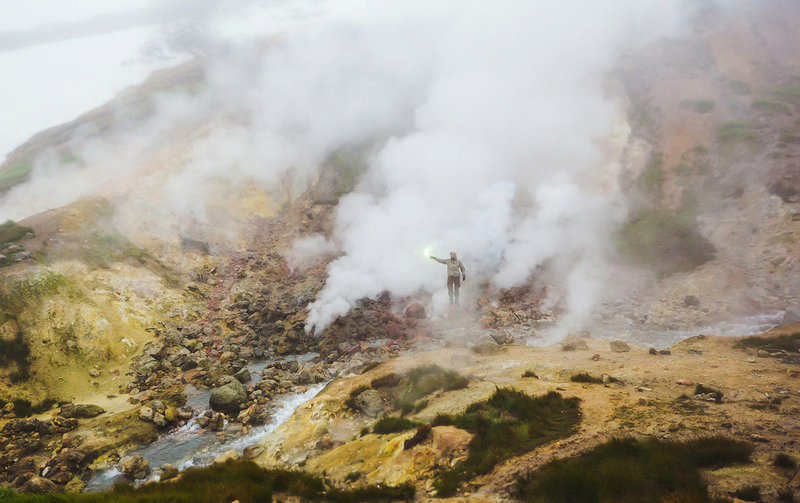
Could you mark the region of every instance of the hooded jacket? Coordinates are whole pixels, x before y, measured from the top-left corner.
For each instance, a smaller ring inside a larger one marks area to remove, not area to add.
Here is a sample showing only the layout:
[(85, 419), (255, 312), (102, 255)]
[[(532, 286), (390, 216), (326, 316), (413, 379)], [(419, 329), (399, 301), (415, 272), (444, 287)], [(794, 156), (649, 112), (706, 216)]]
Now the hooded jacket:
[(457, 277), (465, 275), (465, 268), (462, 262), (459, 259), (458, 261), (456, 253), (452, 254), (457, 258), (452, 259), (441, 259), (436, 257), (430, 256), (435, 260), (440, 263), (447, 265), (447, 275), (450, 277)]

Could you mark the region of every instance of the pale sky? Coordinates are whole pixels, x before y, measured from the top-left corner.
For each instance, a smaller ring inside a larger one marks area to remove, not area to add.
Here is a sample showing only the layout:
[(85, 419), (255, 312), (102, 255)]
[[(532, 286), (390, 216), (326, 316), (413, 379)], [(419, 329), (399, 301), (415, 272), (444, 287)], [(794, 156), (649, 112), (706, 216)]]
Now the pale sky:
[(143, 58), (142, 47), (163, 44), (165, 28), (193, 24), (215, 36), (230, 39), (258, 30), (276, 29), (291, 16), (298, 16), (303, 7), (318, 4), (314, 0), (149, 0), (0, 0), (0, 67), (4, 78), (0, 82), (0, 162), (15, 148), (40, 131), (72, 120), (81, 114), (105, 103), (126, 87), (140, 83), (155, 69), (171, 66), (191, 58), (188, 53), (167, 52), (168, 59)]

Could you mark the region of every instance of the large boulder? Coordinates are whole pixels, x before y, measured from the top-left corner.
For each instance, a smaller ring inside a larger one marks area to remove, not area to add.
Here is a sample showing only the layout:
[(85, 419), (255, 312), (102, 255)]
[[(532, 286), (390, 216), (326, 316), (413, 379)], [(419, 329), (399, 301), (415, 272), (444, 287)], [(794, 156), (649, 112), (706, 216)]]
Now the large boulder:
[(374, 418), (383, 415), (384, 410), (382, 397), (378, 391), (370, 389), (362, 392), (355, 399), (355, 403), (358, 409), (368, 416)]
[(91, 404), (77, 404), (70, 407), (63, 406), (60, 415), (65, 418), (71, 418), (86, 419), (95, 417), (105, 412), (105, 409), (97, 405)]
[(126, 477), (136, 480), (145, 478), (150, 472), (149, 462), (141, 455), (134, 455), (123, 460), (122, 467), (122, 471)]
[(38, 493), (40, 494), (54, 492), (57, 488), (55, 483), (45, 478), (34, 475), (19, 489), (19, 492), (26, 493)]
[(413, 303), (406, 308), (405, 313), (406, 317), (409, 318), (421, 319), (425, 319), (426, 315), (425, 308), (421, 304), (417, 303)]
[(237, 380), (233, 380), (214, 391), (210, 397), (209, 404), (214, 411), (223, 412), (234, 416), (238, 415), (241, 405), (247, 401), (247, 391), (244, 385)]

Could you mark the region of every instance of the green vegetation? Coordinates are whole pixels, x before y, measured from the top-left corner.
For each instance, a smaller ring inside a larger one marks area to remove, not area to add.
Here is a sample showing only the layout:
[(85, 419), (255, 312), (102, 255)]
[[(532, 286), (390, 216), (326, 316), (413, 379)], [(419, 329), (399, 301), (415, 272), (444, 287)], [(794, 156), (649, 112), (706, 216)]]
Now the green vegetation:
[(760, 486), (754, 485), (749, 485), (738, 489), (734, 492), (734, 496), (739, 499), (746, 501), (760, 501)]
[(607, 381), (604, 381), (602, 377), (598, 377), (592, 376), (586, 372), (581, 372), (570, 377), (571, 382), (581, 383), (585, 383), (602, 384), (605, 382), (613, 383), (619, 380), (615, 378), (610, 376), (607, 377)]
[(45, 297), (58, 294), (66, 295), (74, 299), (84, 299), (84, 293), (66, 277), (56, 272), (47, 270), (41, 270), (24, 278), (6, 277), (0, 281), (0, 312), (5, 312), (11, 315), (21, 313), (31, 302), (35, 302)]
[(617, 246), (621, 256), (633, 263), (641, 265), (654, 265), (662, 277), (681, 271), (689, 271), (714, 258), (716, 249), (700, 232), (696, 217), (696, 204), (694, 199), (686, 199), (684, 205), (676, 212), (652, 208), (644, 208), (637, 212), (621, 230), (617, 240)]
[(721, 164), (726, 165), (738, 159), (749, 157), (757, 151), (759, 147), (758, 138), (747, 123), (739, 121), (726, 121), (718, 126), (719, 153)]
[(788, 502), (794, 502), (795, 500), (793, 491), (789, 488), (779, 488), (777, 491), (777, 497), (779, 501)]
[(361, 373), (365, 373), (381, 365), (383, 363), (380, 361), (373, 361), (364, 366), (364, 367), (361, 372)]
[(784, 453), (777, 453), (774, 458), (772, 462), (773, 466), (780, 468), (795, 469), (797, 466), (797, 462), (794, 457), (788, 454)]
[(348, 483), (351, 483), (356, 481), (360, 479), (362, 475), (363, 474), (359, 471), (355, 471), (348, 474), (344, 477), (344, 481)]
[(22, 334), (18, 333), (14, 339), (8, 339), (0, 338), (0, 367), (4, 368), (13, 366), (14, 370), (10, 374), (10, 378), (13, 383), (25, 381), (30, 377), (30, 369), (31, 363), (29, 359), (30, 353), (30, 348), (27, 342), (23, 338)]
[(713, 388), (705, 386), (702, 384), (697, 384), (695, 388), (695, 395), (699, 395), (706, 394), (711, 395), (714, 399), (715, 403), (722, 403), (723, 393)]
[(111, 234), (107, 233), (103, 234), (95, 230), (86, 240), (82, 248), (82, 258), (89, 265), (98, 268), (108, 268), (111, 262), (119, 262), (127, 258), (131, 258), (136, 260), (140, 263), (144, 263), (145, 259), (148, 255), (146, 251), (136, 246), (128, 240), (116, 233)]
[(75, 163), (79, 161), (78, 157), (71, 152), (70, 152), (61, 156), (59, 160), (59, 164), (63, 165), (64, 164)]
[(11, 220), (7, 220), (6, 222), (0, 225), (0, 245), (4, 246), (20, 240), (28, 233), (33, 234), (33, 229), (26, 226), (20, 226)]
[(404, 376), (391, 373), (376, 379), (370, 384), (373, 389), (385, 389), (387, 395), (395, 397), (393, 405), (395, 410), (399, 410), (403, 416), (427, 407), (428, 400), (415, 404), (419, 400), (437, 391), (449, 391), (466, 387), (470, 381), (454, 371), (447, 371), (436, 365), (426, 365), (413, 368)]
[(714, 110), (716, 103), (712, 100), (706, 100), (685, 100), (681, 102), (681, 106), (688, 109), (701, 114), (709, 113)]
[(510, 388), (499, 388), (488, 400), (470, 405), (461, 415), (438, 414), (431, 425), (452, 425), (475, 434), (469, 444), (469, 457), (450, 469), (443, 471), (434, 484), (439, 496), (446, 496), (454, 493), (462, 483), (476, 476), (488, 473), (499, 463), (511, 457), (520, 455), (548, 442), (567, 437), (574, 433), (580, 421), (579, 398), (564, 399), (558, 392), (551, 392), (535, 398)]
[(349, 395), (347, 399), (344, 400), (344, 405), (354, 411), (358, 408), (355, 401), (356, 397), (362, 393), (370, 388), (369, 386), (363, 385), (352, 390)]
[(327, 179), (332, 191), (332, 195), (333, 199), (337, 199), (350, 192), (354, 189), (359, 179), (366, 171), (368, 165), (367, 160), (369, 152), (366, 148), (355, 149), (339, 150), (331, 154), (322, 167), (323, 175), (323, 179)]
[(26, 181), (27, 180), (32, 169), (32, 164), (26, 159), (18, 161), (9, 169), (3, 173), (0, 173), (0, 192), (4, 192), (17, 185)]
[(34, 414), (41, 414), (50, 410), (57, 404), (62, 404), (65, 402), (52, 398), (47, 398), (36, 404), (32, 404), (28, 399), (16, 398), (9, 402), (0, 398), (0, 408), (4, 407), (7, 403), (13, 403), (15, 416), (19, 418), (29, 417)]
[(259, 503), (272, 501), (273, 493), (285, 493), (300, 497), (301, 501), (311, 500), (325, 502), (357, 502), (403, 500), (412, 499), (415, 491), (413, 486), (407, 485), (397, 487), (367, 486), (356, 489), (342, 490), (326, 487), (325, 481), (318, 477), (296, 471), (263, 469), (251, 461), (239, 460), (202, 468), (193, 468), (185, 470), (180, 478), (170, 481), (146, 484), (136, 488), (126, 484), (119, 484), (109, 491), (98, 493), (54, 493), (42, 495), (27, 493), (22, 495), (9, 490), (0, 493), (2, 501), (12, 503), (39, 503), (50, 502), (73, 503), (212, 503), (238, 501), (242, 503)]
[(631, 96), (631, 107), (629, 113), (632, 122), (640, 125), (644, 127), (650, 126), (654, 124), (654, 120), (649, 110), (651, 98), (643, 98), (636, 96)]
[(534, 371), (530, 370), (526, 370), (522, 375), (521, 377), (524, 378), (537, 378), (538, 380), (538, 376)]
[(779, 99), (793, 104), (800, 105), (800, 84), (792, 84), (794, 85), (782, 86), (772, 86), (767, 89), (767, 91)]
[(384, 416), (375, 423), (373, 427), (373, 433), (380, 434), (386, 434), (400, 432), (414, 428), (421, 424), (421, 423), (403, 418), (399, 418), (390, 416)]
[(726, 437), (699, 437), (685, 442), (668, 442), (653, 438), (642, 440), (628, 439), (613, 439), (576, 458), (550, 461), (539, 470), (519, 479), (517, 485), (517, 496), (522, 500), (532, 503), (579, 501), (584, 502), (648, 502), (657, 503), (670, 501), (719, 502), (726, 500), (711, 497), (699, 471), (700, 468), (716, 468), (749, 462), (753, 447), (749, 444)]
[(751, 93), (751, 88), (747, 83), (737, 80), (729, 81), (729, 85), (732, 91), (733, 92), (738, 95), (746, 95)]
[(781, 134), (779, 138), (779, 142), (784, 143), (789, 143), (791, 144), (796, 143), (800, 143), (800, 136), (797, 135), (792, 133), (783, 133), (785, 134)]
[(768, 402), (766, 403), (762, 403), (748, 404), (747, 407), (756, 410), (771, 410), (776, 411), (780, 408), (776, 405)]
[(654, 156), (650, 160), (637, 181), (640, 190), (645, 194), (654, 198), (660, 198), (662, 190), (662, 186), (664, 178), (663, 163), (663, 156)]
[(428, 400), (420, 400), (415, 404), (414, 409), (414, 413), (418, 413), (427, 408), (428, 404)]
[(779, 113), (788, 115), (791, 114), (792, 110), (791, 106), (782, 102), (763, 99), (753, 101), (751, 107), (756, 111), (769, 114), (775, 114)]
[(794, 334), (771, 337), (754, 336), (742, 337), (734, 346), (734, 348), (741, 349), (748, 348), (782, 350), (792, 352), (797, 352), (800, 347), (800, 332)]
[(718, 133), (718, 139), (722, 142), (741, 142), (755, 139), (755, 133), (751, 132), (748, 123), (737, 121), (727, 121), (720, 124), (717, 131)]

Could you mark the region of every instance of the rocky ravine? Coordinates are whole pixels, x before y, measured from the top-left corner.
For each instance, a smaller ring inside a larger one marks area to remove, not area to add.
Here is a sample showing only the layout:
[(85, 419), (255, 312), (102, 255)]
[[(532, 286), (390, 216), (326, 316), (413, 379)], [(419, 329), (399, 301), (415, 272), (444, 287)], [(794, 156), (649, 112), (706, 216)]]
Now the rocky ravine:
[[(511, 291), (482, 290), (478, 304), (430, 318), (406, 317), (404, 308), (417, 299), (369, 298), (317, 338), (304, 333), (305, 309), (324, 284), (326, 257), (304, 269), (290, 270), (284, 255), (294, 239), (315, 232), (330, 236), (337, 194), (353, 189), (353, 175), (325, 167), (309, 185), (221, 190), (216, 227), (174, 222), (132, 204), (170, 178), (191, 153), (191, 138), (207, 133), (206, 123), (182, 125), (155, 147), (138, 185), (108, 191), (107, 197), (80, 201), (21, 221), (34, 232), (0, 251), (8, 257), (27, 251), (28, 257), (0, 268), (0, 340), (13, 348), (28, 347), (29, 357), (3, 363), (3, 401), (54, 399), (65, 403), (30, 420), (18, 418), (12, 403), (4, 408), (0, 482), (22, 490), (81, 490), (86, 471), (118, 463), (126, 451), (202, 413), (186, 407), (183, 386), (214, 387), (231, 392), (200, 420), (210, 429), (222, 429), (224, 414), (234, 421), (231, 436), (267, 419), (276, 395), (298, 392), (313, 383), (332, 381), (323, 393), (252, 453), (268, 466), (299, 466), (339, 481), (359, 471), (362, 482), (413, 482), (425, 500), (437, 468), (462, 455), (469, 436), (457, 430), (437, 426), (431, 441), (407, 450), (400, 447), (408, 434), (358, 436), (375, 418), (342, 405), (351, 391), (391, 372), (401, 373), (426, 361), (457, 370), (471, 379), (468, 388), (431, 397), (427, 407), (411, 417), (428, 421), (438, 412), (458, 410), (489, 395), (497, 384), (537, 394), (554, 389), (582, 399), (583, 423), (577, 435), (506, 463), (464, 489), (472, 498), (503, 499), (516, 474), (536, 467), (553, 456), (573, 455), (613, 435), (654, 435), (674, 438), (721, 429), (758, 445), (753, 465), (706, 474), (719, 493), (756, 480), (773, 491), (789, 478), (768, 466), (774, 452), (796, 452), (797, 377), (796, 364), (732, 348), (733, 339), (697, 336), (670, 347), (671, 355), (651, 355), (645, 347), (617, 354), (600, 335), (624, 339), (654, 331), (679, 330), (698, 335), (742, 316), (770, 316), (767, 321), (794, 322), (800, 286), (795, 259), (798, 237), (798, 126), (797, 70), (800, 66), (796, 4), (780, 1), (765, 9), (703, 14), (689, 39), (659, 43), (621, 62), (615, 77), (618, 101), (625, 102), (624, 136), (612, 150), (621, 155), (618, 184), (631, 202), (631, 220), (618, 241), (628, 247), (627, 261), (612, 264), (614, 281), (587, 328), (586, 350), (564, 351), (558, 344), (536, 349), (513, 343), (537, 337), (563, 310), (541, 304), (547, 284), (538, 277)], [(10, 156), (0, 175), (50, 149), (68, 154), (71, 132), (92, 123), (100, 142), (115, 108), (132, 123), (148, 115), (155, 93), (203, 84), (202, 61), (155, 75), (146, 85), (123, 94), (115, 103), (33, 138)], [(309, 365), (275, 364), (256, 377), (244, 371), (248, 362), (308, 352), (320, 353)], [(676, 399), (694, 389), (679, 380), (719, 387), (725, 397), (722, 404)], [(571, 374), (582, 371), (613, 376), (621, 382), (582, 386), (568, 382)], [(231, 215), (236, 219), (237, 238), (226, 231)], [(367, 363), (380, 361), (384, 364), (361, 375)], [(530, 368), (542, 379), (520, 378)]]

